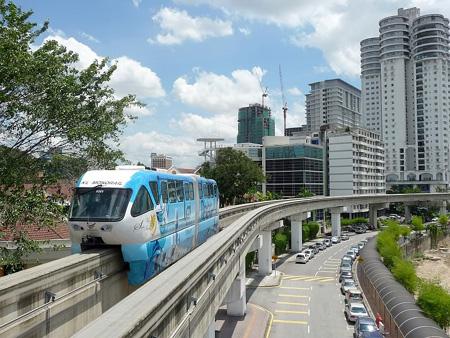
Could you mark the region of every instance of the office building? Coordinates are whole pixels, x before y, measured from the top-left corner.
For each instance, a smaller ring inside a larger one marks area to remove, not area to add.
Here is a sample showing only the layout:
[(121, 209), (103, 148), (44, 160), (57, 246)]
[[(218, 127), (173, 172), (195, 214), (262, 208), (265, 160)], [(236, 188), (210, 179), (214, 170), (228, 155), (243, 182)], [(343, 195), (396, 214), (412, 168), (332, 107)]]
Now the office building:
[(424, 191), (432, 192), (447, 187), (449, 166), (449, 114), (450, 104), (449, 77), (450, 69), (449, 46), (449, 20), (439, 13), (420, 16), (420, 10), (416, 8), (399, 9), (397, 14), (383, 19), (379, 22), (379, 36), (361, 40), (361, 69), (363, 126), (381, 134), (385, 147), (385, 172), (387, 185), (416, 185)]
[[(356, 195), (365, 194), (385, 194), (384, 161), (384, 148), (381, 140), (379, 134), (366, 129), (358, 128), (342, 128), (326, 131), (327, 143), (327, 158), (328, 168), (326, 168), (327, 176), (327, 194), (331, 196)], [(353, 205), (348, 212), (355, 213), (368, 211), (368, 205)]]
[(240, 108), (238, 114), (238, 128), (237, 143), (247, 143), (262, 144), (262, 138), (265, 136), (275, 136), (275, 124), (274, 120), (271, 116), (271, 111), (269, 107), (258, 104), (253, 104), (246, 107)]
[(294, 197), (304, 190), (308, 190), (316, 195), (323, 195), (323, 146), (310, 144), (308, 137), (296, 137), (274, 136), (271, 137), (264, 137), (264, 145), (262, 155), (263, 170), (266, 177), (266, 183), (263, 184), (263, 192), (268, 191), (277, 193), (285, 197)]
[(233, 146), (233, 150), (237, 150), (242, 152), (253, 161), (257, 163), (260, 167), (262, 164), (262, 152), (263, 146), (262, 144), (246, 143), (238, 143)]
[(309, 84), (311, 92), (306, 95), (306, 111), (307, 127), (308, 131), (319, 131), (320, 127), (325, 124), (332, 125), (339, 127), (355, 127), (359, 125), (360, 121), (360, 90), (344, 81), (339, 79), (332, 79)]
[(172, 157), (168, 156), (169, 155), (163, 154), (151, 153), (151, 167), (156, 168), (164, 169), (168, 169), (172, 167), (173, 163)]

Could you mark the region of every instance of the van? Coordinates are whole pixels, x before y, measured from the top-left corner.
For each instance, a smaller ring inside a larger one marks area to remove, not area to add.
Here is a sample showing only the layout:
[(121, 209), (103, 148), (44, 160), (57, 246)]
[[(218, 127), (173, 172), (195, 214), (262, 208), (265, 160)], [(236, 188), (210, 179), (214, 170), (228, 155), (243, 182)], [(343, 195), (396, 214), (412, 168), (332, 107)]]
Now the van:
[(345, 294), (345, 303), (352, 302), (362, 302), (363, 300), (363, 295), (361, 291), (359, 289), (355, 288), (350, 288), (352, 289), (347, 290)]

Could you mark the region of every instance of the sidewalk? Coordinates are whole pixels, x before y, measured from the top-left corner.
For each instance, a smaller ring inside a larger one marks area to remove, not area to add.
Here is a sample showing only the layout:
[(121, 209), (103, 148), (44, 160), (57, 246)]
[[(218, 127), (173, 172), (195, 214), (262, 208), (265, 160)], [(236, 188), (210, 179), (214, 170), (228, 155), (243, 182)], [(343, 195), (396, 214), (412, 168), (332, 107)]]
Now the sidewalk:
[(267, 311), (260, 307), (251, 303), (247, 303), (247, 312), (245, 316), (235, 317), (227, 316), (225, 307), (220, 308), (216, 315), (216, 338), (264, 338), (266, 334), (266, 330), (271, 319), (271, 314)]

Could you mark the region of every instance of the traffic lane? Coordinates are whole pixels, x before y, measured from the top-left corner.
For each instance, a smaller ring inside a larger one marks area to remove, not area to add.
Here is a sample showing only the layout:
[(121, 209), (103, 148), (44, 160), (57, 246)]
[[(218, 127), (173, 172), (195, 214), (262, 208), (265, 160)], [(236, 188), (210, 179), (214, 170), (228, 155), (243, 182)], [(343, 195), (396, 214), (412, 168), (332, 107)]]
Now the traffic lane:
[(267, 309), (274, 315), (270, 331), (270, 337), (298, 336), (309, 334), (314, 337), (330, 336), (341, 337), (352, 337), (352, 328), (347, 325), (343, 314), (344, 308), (337, 281), (340, 259), (351, 245), (368, 236), (368, 234), (352, 236), (350, 240), (336, 244), (317, 255), (307, 264), (295, 264), (295, 254), (284, 261), (277, 269), (285, 274), (279, 287), (269, 288), (258, 288), (248, 295), (252, 303), (258, 304)]

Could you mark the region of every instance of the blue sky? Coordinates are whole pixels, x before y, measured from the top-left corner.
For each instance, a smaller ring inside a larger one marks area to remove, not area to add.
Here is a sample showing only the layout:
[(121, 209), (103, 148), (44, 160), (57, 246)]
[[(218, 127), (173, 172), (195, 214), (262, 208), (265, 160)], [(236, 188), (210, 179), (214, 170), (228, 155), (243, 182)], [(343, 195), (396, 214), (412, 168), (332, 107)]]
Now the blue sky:
[(108, 57), (119, 66), (110, 84), (118, 95), (136, 94), (139, 100), (148, 105), (143, 109), (131, 109), (139, 119), (126, 128), (120, 146), (129, 160), (149, 164), (150, 152), (165, 153), (174, 157), (175, 165), (182, 167), (194, 167), (202, 162), (197, 153), (202, 145), (194, 140), (199, 137), (223, 137), (229, 145), (236, 141), (237, 127), (237, 107), (261, 101), (260, 78), (269, 91), (269, 103), (276, 121), (277, 134), (281, 134), (282, 123), (280, 85), (278, 68), (281, 63), (285, 91), (288, 104), (288, 126), (297, 126), (305, 122), (304, 103), (309, 83), (339, 76), (359, 88), (359, 40), (377, 34), (379, 20), (383, 17), (396, 14), (397, 7), (421, 7), (422, 14), (436, 12), (450, 16), (450, 1), (440, 0), (183, 0), (164, 1), (144, 0), (81, 0), (73, 1), (43, 0), (39, 1), (21, 0), (16, 2), (24, 9), (33, 9), (33, 20), (37, 22), (50, 21), (50, 30), (36, 43), (41, 44), (44, 39), (54, 39), (81, 55), (78, 67), (83, 68), (96, 58)]

